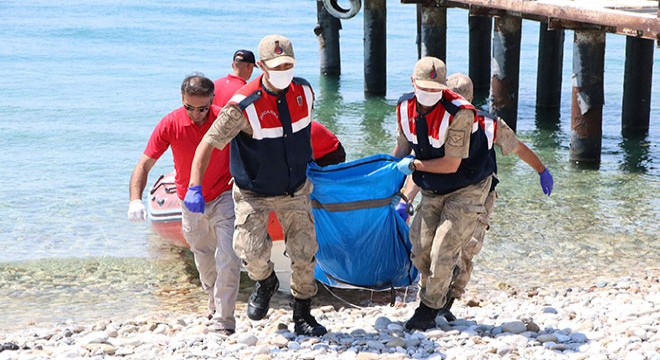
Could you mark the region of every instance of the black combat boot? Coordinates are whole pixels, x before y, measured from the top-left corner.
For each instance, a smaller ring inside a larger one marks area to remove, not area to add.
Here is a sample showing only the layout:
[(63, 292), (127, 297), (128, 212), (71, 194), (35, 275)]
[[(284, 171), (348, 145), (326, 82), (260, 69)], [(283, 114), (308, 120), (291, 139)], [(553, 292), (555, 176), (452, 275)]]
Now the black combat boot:
[(292, 303), (293, 310), (294, 330), (297, 335), (314, 336), (318, 337), (327, 333), (326, 328), (318, 323), (310, 313), (311, 299), (305, 299), (305, 300), (294, 298), (293, 305)]
[(451, 308), (455, 299), (456, 298), (450, 297), (448, 297), (446, 302), (440, 310), (439, 309), (438, 315), (443, 317), (449, 322), (455, 321), (456, 317), (450, 312), (450, 308)]
[(262, 320), (268, 312), (270, 299), (279, 288), (279, 281), (274, 272), (272, 272), (270, 276), (264, 280), (256, 281), (255, 287), (248, 300), (248, 310), (247, 314), (249, 319), (256, 320)]
[(434, 309), (429, 307), (422, 302), (421, 301), (419, 307), (415, 311), (412, 317), (406, 322), (405, 327), (408, 330), (419, 330), (424, 331), (436, 327), (435, 319), (440, 309)]

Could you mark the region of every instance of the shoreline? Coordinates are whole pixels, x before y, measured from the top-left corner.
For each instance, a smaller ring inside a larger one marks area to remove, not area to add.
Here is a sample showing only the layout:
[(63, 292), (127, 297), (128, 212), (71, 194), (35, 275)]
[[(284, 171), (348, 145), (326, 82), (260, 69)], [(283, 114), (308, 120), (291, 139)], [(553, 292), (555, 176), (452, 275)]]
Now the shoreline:
[(340, 297), (361, 307), (355, 308), (336, 298), (321, 286), (312, 306), (312, 313), (330, 332), (321, 338), (299, 337), (292, 333), (291, 312), (288, 295), (279, 291), (273, 298), (268, 316), (262, 321), (252, 321), (246, 318), (245, 301), (250, 294), (242, 289), (236, 311), (237, 321), (236, 334), (226, 337), (213, 332), (212, 323), (205, 318), (203, 312), (177, 311), (147, 313), (133, 318), (114, 317), (110, 319), (76, 323), (36, 324), (0, 334), (1, 359), (79, 358), (83, 357), (139, 359), (154, 358), (182, 359), (186, 358), (261, 359), (496, 359), (607, 359), (611, 358), (660, 360), (660, 272), (656, 269), (648, 269), (617, 278), (596, 279), (577, 286), (562, 286), (556, 283), (541, 287), (520, 287), (494, 281), (476, 271), (468, 293), (451, 308), (458, 319), (450, 324), (440, 317), (436, 319), (438, 327), (424, 332), (407, 332), (403, 326), (417, 306), (413, 289), (396, 291), (396, 305), (389, 306), (390, 295), (386, 292), (374, 293), (351, 290), (332, 290)]

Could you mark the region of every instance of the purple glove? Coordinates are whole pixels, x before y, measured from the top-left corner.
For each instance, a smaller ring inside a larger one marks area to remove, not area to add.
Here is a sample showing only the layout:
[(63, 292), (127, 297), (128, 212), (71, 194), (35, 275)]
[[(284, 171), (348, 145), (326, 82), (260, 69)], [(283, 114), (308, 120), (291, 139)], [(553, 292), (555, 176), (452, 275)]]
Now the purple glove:
[(401, 218), (405, 221), (407, 221), (409, 215), (407, 211), (407, 206), (405, 202), (400, 202), (395, 206), (395, 210)]
[(204, 212), (205, 205), (205, 201), (202, 192), (202, 188), (200, 184), (196, 186), (192, 186), (188, 188), (186, 195), (184, 199), (184, 204), (191, 212), (200, 213)]
[(410, 163), (415, 159), (412, 157), (406, 157), (404, 158), (398, 162), (396, 166), (399, 171), (406, 175), (409, 175), (413, 172), (411, 168)]
[(547, 196), (550, 196), (553, 189), (554, 182), (552, 176), (547, 168), (543, 171), (543, 172), (539, 174), (540, 176), (540, 184), (543, 191)]

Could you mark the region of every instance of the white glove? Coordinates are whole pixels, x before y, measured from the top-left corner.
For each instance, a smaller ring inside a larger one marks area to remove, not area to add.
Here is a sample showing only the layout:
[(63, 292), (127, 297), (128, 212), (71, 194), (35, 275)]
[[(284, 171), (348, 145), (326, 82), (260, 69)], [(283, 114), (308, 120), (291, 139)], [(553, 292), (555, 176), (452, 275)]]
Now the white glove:
[(131, 221), (138, 222), (145, 221), (147, 216), (147, 212), (144, 205), (143, 206), (142, 200), (137, 199), (131, 201), (129, 205), (128, 214), (128, 220)]

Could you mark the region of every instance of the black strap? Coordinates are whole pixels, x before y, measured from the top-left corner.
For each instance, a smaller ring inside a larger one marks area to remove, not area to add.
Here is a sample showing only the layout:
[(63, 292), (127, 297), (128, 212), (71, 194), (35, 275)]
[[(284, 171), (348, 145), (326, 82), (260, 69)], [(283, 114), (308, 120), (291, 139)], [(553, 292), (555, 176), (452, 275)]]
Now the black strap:
[(392, 196), (387, 198), (370, 200), (364, 200), (342, 203), (332, 203), (322, 204), (317, 200), (311, 199), (312, 207), (318, 209), (322, 209), (331, 212), (337, 212), (348, 211), (371, 208), (376, 208), (386, 206), (390, 204), (392, 200)]
[(420, 153), (415, 155), (421, 159), (426, 159), (430, 158), (430, 154), (426, 154), (430, 149), (430, 145), (428, 137), (428, 125), (426, 120), (425, 115), (419, 115), (416, 120), (416, 135)]

